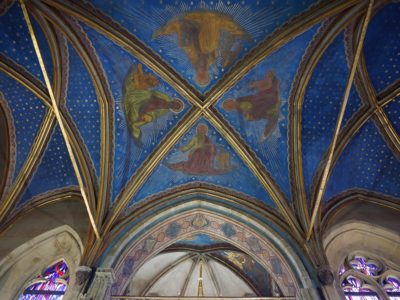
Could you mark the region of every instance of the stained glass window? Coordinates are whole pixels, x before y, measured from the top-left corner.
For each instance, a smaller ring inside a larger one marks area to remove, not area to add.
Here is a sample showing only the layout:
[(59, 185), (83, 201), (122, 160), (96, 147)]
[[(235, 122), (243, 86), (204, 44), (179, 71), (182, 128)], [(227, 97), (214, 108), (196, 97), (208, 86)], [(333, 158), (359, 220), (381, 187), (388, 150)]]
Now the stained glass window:
[(343, 291), (347, 300), (378, 300), (379, 298), (377, 292), (386, 293), (389, 299), (394, 300), (400, 300), (400, 288), (399, 271), (391, 267), (380, 261), (357, 255), (345, 260), (339, 271), (339, 275)]
[(65, 261), (63, 259), (49, 267), (41, 274), (34, 279), (31, 284), (27, 287), (19, 298), (19, 300), (61, 300), (65, 294), (68, 284), (69, 280), (69, 276), (68, 267)]

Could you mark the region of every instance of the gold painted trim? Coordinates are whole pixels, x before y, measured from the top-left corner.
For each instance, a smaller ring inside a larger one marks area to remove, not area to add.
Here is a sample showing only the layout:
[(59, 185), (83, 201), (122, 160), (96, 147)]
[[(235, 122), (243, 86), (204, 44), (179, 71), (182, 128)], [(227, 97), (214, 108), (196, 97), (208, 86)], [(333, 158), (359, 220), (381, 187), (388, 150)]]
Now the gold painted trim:
[(39, 158), (41, 158), (48, 143), (50, 139), (51, 134), (55, 125), (55, 121), (53, 113), (51, 111), (47, 111), (41, 126), (32, 144), (32, 146), (28, 156), (24, 164), (16, 178), (14, 184), (9, 190), (4, 199), (0, 208), (0, 220), (4, 221), (6, 218), (8, 213), (16, 202), (19, 197), (25, 189), (31, 177), (39, 163)]
[[(47, 40), (50, 50), (53, 68), (54, 78), (53, 84), (57, 100), (60, 106), (61, 112), (67, 126), (68, 132), (71, 138), (71, 142), (77, 156), (80, 167), (84, 178), (90, 204), (92, 208), (95, 208), (97, 177), (86, 146), (80, 138), (79, 132), (68, 111), (65, 106), (68, 86), (69, 64), (69, 57), (67, 41), (63, 35), (59, 32), (39, 13), (35, 9), (30, 9), (30, 11), (40, 26)], [(50, 105), (47, 92), (46, 93), (47, 100)], [(43, 85), (43, 90), (47, 90), (46, 89)]]
[[(14, 224), (18, 219), (22, 218), (34, 210), (40, 209), (42, 207), (55, 203), (63, 201), (78, 201), (82, 203), (81, 195), (78, 187), (74, 186), (67, 187), (51, 191), (45, 193), (34, 197), (33, 201), (23, 204), (19, 209), (12, 212), (5, 222), (1, 224), (0, 229), (0, 236)], [(84, 256), (86, 251), (90, 248), (91, 244), (89, 238), (89, 232), (84, 241)]]
[(108, 82), (106, 75), (102, 73), (102, 66), (100, 61), (97, 57), (95, 50), (91, 47), (90, 42), (85, 33), (76, 22), (60, 15), (41, 3), (37, 3), (31, 10), (39, 9), (44, 15), (53, 24), (65, 35), (76, 51), (86, 68), (92, 80), (98, 100), (99, 105), (101, 125), (100, 130), (100, 180), (98, 192), (98, 196), (96, 206), (96, 224), (101, 224), (108, 208), (111, 196), (111, 185), (113, 166), (113, 154), (114, 112), (114, 100)]
[(0, 53), (0, 71), (4, 72), (7, 75), (12, 78), (34, 94), (37, 98), (41, 100), (46, 107), (52, 109), (49, 101), (47, 92), (41, 81), (39, 80), (27, 71), (20, 65), (15, 62), (9, 58)]
[(387, 142), (397, 158), (400, 158), (400, 137), (397, 133), (397, 132), (392, 123), (387, 116), (387, 115), (383, 109), (380, 105), (376, 105), (376, 115), (380, 123), (379, 129), (380, 128), (380, 133), (384, 133), (385, 140), (389, 140)]
[[(4, 201), (0, 207), (0, 220), (5, 220), (8, 213), (26, 188), (28, 183), (37, 167), (47, 145), (55, 124), (54, 116), (48, 109), (45, 114), (41, 125), (36, 135), (29, 153), (13, 184), (4, 197)], [(46, 98), (45, 90), (41, 88), (41, 82), (23, 68), (10, 59), (3, 55), (0, 55), (0, 70), (15, 80), (20, 83), (40, 99), (42, 97)]]
[(0, 90), (0, 117), (4, 123), (5, 127), (5, 136), (6, 142), (2, 142), (2, 146), (0, 146), (4, 149), (1, 153), (5, 155), (0, 159), (5, 160), (5, 163), (1, 169), (2, 178), (0, 178), (0, 206), (5, 196), (12, 184), (12, 181), (15, 170), (16, 164), (16, 158), (17, 154), (16, 149), (16, 132), (12, 112), (5, 97)]
[(159, 144), (150, 156), (137, 170), (132, 178), (127, 184), (122, 192), (117, 197), (115, 201), (115, 205), (110, 213), (110, 217), (109, 218), (103, 227), (106, 233), (110, 230), (113, 223), (115, 221), (122, 211), (129, 203), (133, 197), (139, 190), (143, 184), (165, 156), (179, 140), (195, 123), (201, 117), (201, 110), (195, 108), (191, 108), (177, 125), (166, 137), (163, 142)]
[[(341, 155), (345, 148), (350, 142), (355, 135), (371, 117), (375, 114), (376, 110), (372, 107), (367, 107), (363, 106), (357, 111), (346, 125), (342, 129), (340, 135), (338, 139), (338, 144), (336, 148), (333, 160), (332, 170), (337, 161)], [(383, 107), (388, 104), (395, 99), (396, 95), (400, 94), (400, 80), (397, 85), (392, 85), (380, 93), (376, 98), (380, 99), (379, 104), (382, 108)], [(322, 160), (320, 162), (313, 180), (312, 196), (315, 200), (316, 194), (316, 186), (318, 186), (321, 179), (322, 170), (325, 160), (326, 162), (327, 153), (325, 153)]]
[[(312, 43), (306, 51), (306, 59), (302, 61), (297, 73), (288, 99), (289, 107), (289, 122), (288, 126), (289, 134), (289, 167), (290, 173), (292, 194), (295, 195), (293, 201), (298, 215), (304, 228), (308, 227), (310, 222), (309, 209), (304, 183), (302, 151), (302, 137), (301, 133), (302, 127), (302, 111), (304, 99), (307, 87), (315, 68), (326, 50), (340, 32), (349, 20), (339, 17), (330, 22), (317, 33)], [(340, 25), (340, 21), (345, 22)]]
[(388, 103), (386, 102), (389, 102), (393, 100), (393, 98), (400, 96), (400, 79), (398, 79), (390, 85), (383, 90), (377, 98), (378, 101), (380, 106), (383, 107), (387, 105)]
[(308, 47), (298, 70), (288, 99), (289, 107), (289, 117), (288, 132), (289, 148), (289, 165), (292, 195), (295, 195), (293, 201), (298, 216), (304, 228), (308, 228), (310, 220), (309, 211), (310, 203), (307, 198), (304, 184), (302, 150), (302, 137), (301, 133), (302, 127), (302, 111), (304, 99), (307, 87), (314, 70), (325, 51), (345, 27), (356, 17), (360, 14), (364, 6), (363, 2), (358, 4), (342, 14), (326, 21), (315, 35), (311, 43)]
[(52, 103), (53, 111), (59, 125), (66, 144), (67, 148), (78, 182), (83, 199), (95, 234), (98, 239), (100, 238), (93, 216), (91, 212), (89, 202), (86, 193), (82, 177), (81, 178), (80, 170), (70, 143), (69, 138), (60, 113), (52, 88), (41, 54), (37, 40), (31, 23), (30, 18), (25, 5), (24, 0), (20, 0), (20, 3), (23, 13), (34, 47), (40, 65), (42, 70), (43, 76), (45, 80), (49, 95)]
[[(400, 138), (395, 129), (393, 125), (387, 116), (384, 110), (377, 100), (377, 94), (375, 89), (370, 78), (363, 53), (360, 55), (360, 60), (355, 80), (355, 84), (358, 90), (361, 91), (362, 97), (360, 97), (375, 109), (375, 113), (374, 120), (377, 127), (383, 138), (390, 148), (394, 153), (397, 158), (400, 158)], [(356, 38), (360, 35), (361, 28), (361, 24), (359, 21), (355, 26), (350, 37), (351, 41), (350, 45), (353, 46)], [(353, 53), (354, 49), (348, 49), (350, 52), (351, 59), (353, 59), (354, 55)]]
[(360, 57), (367, 28), (371, 15), (373, 7), (374, 0), (370, 0), (368, 6), (367, 12), (364, 20), (361, 33), (357, 43), (357, 46), (347, 83), (345, 90), (341, 107), (337, 121), (332, 141), (329, 149), (327, 161), (324, 169), (319, 187), (315, 205), (313, 211), (311, 218), (309, 229), (307, 235), (307, 240), (309, 240), (313, 232), (314, 226), (320, 206), (322, 198), (324, 194), (328, 180), (328, 177), (331, 166), (334, 153), (341, 126), (349, 96), (353, 81), (355, 76), (358, 63)]
[(284, 45), (294, 38), (325, 19), (335, 15), (355, 5), (359, 4), (359, 0), (343, 0), (339, 1), (325, 1), (313, 6), (288, 22), (283, 26), (275, 31), (242, 59), (220, 80), (217, 83), (205, 96), (207, 100), (203, 107), (206, 108), (213, 105), (231, 88), (244, 76), (263, 60)]
[[(303, 237), (297, 237), (293, 235), (293, 231), (288, 229), (287, 224), (277, 210), (267, 205), (259, 200), (250, 199), (245, 195), (239, 195), (229, 190), (206, 184), (197, 184), (194, 183), (181, 186), (165, 191), (142, 200), (134, 205), (119, 218), (115, 223), (115, 225), (107, 235), (103, 239), (103, 244), (92, 250), (88, 260), (90, 262), (95, 262), (105, 248), (127, 225), (137, 218), (142, 216), (147, 212), (164, 210), (167, 209), (166, 204), (172, 201), (188, 197), (208, 196), (216, 200), (222, 200), (226, 203), (219, 203), (219, 205), (224, 206), (228, 209), (232, 209), (234, 204), (238, 204), (242, 207), (252, 210), (262, 218), (269, 221), (295, 240), (302, 246)], [(145, 221), (144, 219), (138, 226), (142, 225)], [(213, 202), (213, 200), (204, 200), (209, 201)]]
[[(221, 187), (202, 183), (191, 183), (162, 192), (148, 198), (146, 198), (135, 205), (123, 216), (118, 221), (118, 227), (125, 226), (137, 217), (142, 215), (147, 211), (153, 211), (158, 210), (157, 207), (162, 206), (167, 202), (182, 197), (196, 197), (200, 194), (206, 196), (226, 202), (228, 204), (220, 203), (221, 206), (225, 206), (228, 208), (232, 208), (230, 203), (234, 204), (235, 203), (250, 209), (261, 215), (285, 231), (287, 230), (287, 226), (284, 220), (278, 211), (259, 200), (250, 199), (247, 195), (238, 195), (237, 193), (227, 189), (221, 189)], [(290, 236), (292, 232), (287, 232)], [(113, 230), (118, 229), (115, 226)]]
[[(56, 99), (61, 105), (65, 100), (65, 96), (67, 88), (67, 84), (68, 83), (64, 82), (68, 76), (69, 68), (63, 68), (66, 58), (65, 48), (68, 46), (62, 42), (65, 41), (60, 37), (51, 25), (40, 15), (36, 14), (31, 10), (32, 15), (39, 25), (44, 35), (50, 50), (51, 61), (53, 67), (53, 89), (55, 92)], [(51, 103), (45, 86), (40, 81), (42, 88), (45, 93), (47, 102), (51, 109)]]
[[(6, 212), (1, 212), (0, 217), (5, 219), (6, 213), (27, 186), (29, 181), (33, 175), (39, 163), (52, 134), (55, 123), (50, 123), (48, 119), (52, 114), (52, 110), (48, 94), (42, 82), (28, 72), (21, 66), (17, 64), (3, 55), (0, 55), (0, 70), (4, 72), (12, 78), (21, 84), (42, 101), (49, 109), (43, 120), (37, 136), (34, 141), (33, 145), (24, 165), (16, 179), (14, 191), (6, 198), (12, 197), (6, 201), (11, 201), (10, 207), (6, 207)], [(91, 169), (87, 166), (85, 151), (75, 136), (77, 135), (73, 128), (72, 129), (67, 115), (65, 115), (66, 120), (72, 141), (73, 146), (78, 157), (81, 169), (84, 175), (90, 201), (93, 205), (95, 190), (93, 190), (91, 182), (94, 182)], [(42, 27), (49, 42), (52, 58), (57, 63), (54, 65), (63, 65), (59, 48), (57, 45), (56, 38), (52, 31), (49, 26)], [(61, 83), (63, 76), (59, 69), (54, 68), (54, 86), (58, 89), (63, 89), (66, 82)], [(61, 91), (56, 90), (56, 95), (64, 96)], [(43, 26), (42, 19), (37, 19), (39, 25)], [(60, 103), (64, 102), (64, 99), (60, 98)]]
[[(88, 21), (90, 26), (95, 27), (96, 30), (100, 30), (96, 27), (100, 26), (96, 23), (98, 20), (98, 18), (94, 12), (91, 16), (85, 16), (86, 13), (90, 14), (92, 12), (83, 11), (79, 11), (79, 2), (77, 5), (76, 1), (70, 1), (73, 3), (63, 3), (60, 1), (55, 1), (45, 0), (45, 2), (61, 9), (64, 11), (68, 11), (74, 15), (79, 17), (81, 20), (92, 19)], [(318, 11), (322, 5), (326, 10), (324, 18), (330, 16), (351, 6), (358, 2), (356, 1), (343, 1), (341, 2), (332, 4), (332, 3), (315, 6), (319, 8), (314, 10), (319, 13), (318, 18), (320, 18), (319, 21), (323, 19)], [(214, 114), (206, 108), (210, 107), (214, 100), (214, 104), (218, 99), (207, 99), (206, 104), (202, 105), (199, 105), (200, 100), (196, 95), (192, 97), (188, 96), (184, 97), (191, 103), (200, 109), (195, 112), (199, 114), (196, 118), (196, 121), (202, 113), (201, 110), (205, 114), (209, 113), (210, 114)], [(135, 194), (138, 190), (142, 183), (140, 183), (140, 179), (134, 179), (135, 184), (133, 184), (133, 191), (131, 187), (127, 186), (126, 189), (131, 191), (127, 192), (126, 190), (122, 192), (122, 195), (129, 196), (129, 194)], [(290, 22), (291, 26), (286, 26), (288, 34), (286, 37), (288, 40), (281, 42), (281, 45), (285, 44), (289, 40), (288, 36), (293, 37), (297, 34), (289, 32), (291, 31), (287, 28), (297, 29), (295, 28), (300, 26), (298, 25), (302, 21), (298, 17), (296, 22)], [(134, 43), (128, 39), (122, 42), (119, 40), (120, 36), (117, 39), (120, 45), (125, 46), (130, 43), (133, 44), (131, 47), (135, 48), (135, 51), (140, 51), (136, 48), (140, 48), (141, 46), (140, 44), (134, 45)], [(154, 62), (159, 65), (159, 69), (155, 68), (150, 64), (150, 67), (156, 69), (156, 72), (159, 73), (165, 72), (167, 73), (171, 71), (169, 69), (165, 70), (168, 66), (164, 66), (161, 62)], [(177, 78), (171, 79), (174, 84), (176, 79), (177, 83), (176, 84), (184, 86), (185, 91), (187, 90), (187, 86), (185, 86), (185, 82), (179, 82), (179, 75)], [(106, 21), (101, 21), (105, 25), (103, 29), (105, 31), (102, 33), (109, 37), (111, 36), (107, 32), (107, 27), (109, 26)], [(157, 155), (157, 153), (164, 153), (163, 156), (168, 152), (164, 152), (156, 148), (152, 155), (153, 156)], [(267, 51), (265, 51), (265, 57), (274, 51), (266, 47)], [(147, 164), (152, 165), (152, 163), (147, 161), (143, 164), (141, 168), (145, 169)], [(179, 93), (179, 89), (175, 85), (167, 80), (165, 81), (169, 82)], [(232, 85), (237, 82), (240, 78), (235, 78), (237, 79), (232, 80)], [(134, 177), (136, 177), (144, 172), (136, 172)], [(146, 63), (146, 59), (138, 57), (143, 61), (148, 65), (150, 63)], [(160, 59), (157, 57), (155, 58), (150, 56), (149, 60), (154, 59)], [(131, 199), (125, 199), (127, 205)], [(309, 15), (310, 15), (311, 13), (305, 17), (312, 19)], [(314, 22), (311, 26), (317, 23), (314, 18)], [(127, 38), (129, 36), (124, 36), (122, 40)], [(248, 71), (243, 73), (247, 73), (252, 67), (249, 67)], [(274, 34), (274, 37), (279, 36), (278, 34)], [(167, 74), (160, 77), (170, 76)], [(151, 156), (149, 161), (154, 160)], [(275, 50), (280, 47), (281, 46), (276, 46)], [(146, 56), (148, 53), (140, 54)], [(178, 131), (181, 129), (175, 129), (174, 131)], [(163, 157), (160, 157), (159, 160), (160, 162)], [(325, 7), (331, 7), (329, 10)], [(146, 50), (145, 47), (140, 50)], [(240, 145), (240, 147), (245, 147), (244, 145)], [(132, 48), (131, 50), (127, 49), (132, 53)], [(240, 70), (240, 66), (236, 68)], [(167, 142), (167, 139), (163, 141), (163, 142)], [(172, 142), (168, 142), (167, 145), (168, 145)], [(124, 207), (118, 210), (121, 211)], [(258, 63), (257, 61), (253, 67)], [(132, 186), (132, 179), (130, 183)], [(301, 30), (307, 30), (302, 28)], [(155, 169), (155, 166), (151, 168)], [(116, 40), (111, 37), (114, 41)], [(336, 9), (331, 9), (333, 7)], [(246, 64), (243, 62), (244, 66)], [(187, 131), (190, 127), (186, 129)], [(111, 225), (113, 222), (111, 220)], [(301, 17), (304, 18), (304, 15)], [(112, 212), (114, 213), (114, 209)], [(262, 51), (256, 50), (262, 52)], [(310, 22), (312, 21), (307, 21)], [(228, 77), (230, 76), (225, 76)], [(223, 85), (225, 84), (220, 84)]]
[(102, 34), (129, 52), (151, 69), (170, 85), (175, 90), (183, 97), (187, 100), (194, 106), (200, 108), (202, 105), (202, 98), (198, 92), (189, 84), (172, 68), (167, 64), (152, 50), (148, 48), (132, 34), (109, 17), (101, 12), (96, 7), (85, 4), (81, 1), (45, 0), (43, 2), (78, 19)]
[[(118, 218), (134, 196), (139, 190), (165, 156), (179, 140), (195, 123), (201, 117), (201, 109), (191, 108), (181, 120), (155, 149), (152, 154), (148, 157), (136, 171), (124, 188), (116, 198), (113, 206), (101, 229), (104, 239), (109, 238), (108, 234), (112, 229), (113, 225), (116, 223)], [(102, 246), (104, 246), (101, 240), (97, 240), (96, 242), (90, 250), (89, 256), (86, 258), (90, 263), (93, 262), (93, 256), (97, 255), (100, 251)]]
[[(314, 6), (311, 12), (307, 12), (308, 16), (318, 13), (318, 17), (314, 18), (315, 17), (304, 18), (304, 16), (298, 17), (296, 22), (291, 22), (290, 25), (285, 27), (284, 35), (281, 33), (286, 39), (279, 44), (283, 45), (292, 37), (326, 17), (349, 7), (354, 4), (349, 1), (341, 1), (343, 2), (327, 5), (318, 5)], [(111, 32), (115, 35), (110, 34), (107, 30), (114, 30), (114, 28), (110, 28), (109, 24), (104, 24), (104, 21), (98, 19), (95, 13), (86, 11), (80, 6), (78, 10), (78, 5), (76, 2), (67, 4), (54, 1), (47, 1), (47, 3), (67, 12), (77, 17), (115, 41), (129, 49), (129, 44), (131, 41), (125, 37), (120, 40), (121, 36), (116, 32)], [(151, 67), (155, 69), (157, 73), (161, 73), (158, 67), (160, 64), (156, 67), (148, 63), (139, 55), (139, 58)], [(268, 43), (265, 42), (263, 47), (269, 50), (270, 52), (264, 54), (264, 57), (272, 52)], [(188, 99), (192, 104), (196, 105), (200, 102), (190, 97)], [(207, 104), (201, 108), (203, 109), (207, 106), (211, 105), (212, 100), (208, 99)], [(136, 50), (134, 49), (130, 49), (133, 54), (137, 57), (139, 53), (131, 50)], [(311, 23), (309, 26), (298, 26), (302, 22), (305, 24)], [(292, 33), (293, 29), (303, 30), (297, 33)], [(104, 25), (100, 28), (99, 24), (103, 24)], [(253, 58), (249, 58), (249, 60), (253, 60)], [(187, 89), (187, 85), (183, 88)], [(256, 62), (252, 65), (255, 66)], [(268, 47), (265, 47), (266, 43)], [(136, 47), (138, 45), (132, 45)], [(177, 89), (179, 93), (179, 88), (177, 88)], [(165, 77), (165, 75), (161, 77)]]
[(247, 150), (245, 145), (241, 142), (239, 137), (235, 135), (233, 129), (223, 122), (217, 111), (211, 112), (208, 108), (204, 112), (205, 117), (209, 120), (231, 146), (260, 182), (271, 198), (276, 204), (278, 208), (291, 228), (298, 234), (302, 232), (298, 224), (288, 201), (285, 196), (281, 191), (278, 186), (262, 167), (257, 163), (257, 159)]
[[(383, 111), (384, 106), (388, 105), (396, 97), (400, 95), (400, 80), (396, 81), (387, 87), (377, 95), (369, 77), (366, 66), (363, 54), (361, 54), (359, 64), (357, 68), (356, 76), (354, 82), (361, 99), (363, 100), (364, 104), (353, 116), (342, 129), (338, 139), (338, 143), (333, 160), (333, 165), (335, 165), (344, 149), (355, 135), (368, 120), (372, 117), (374, 117), (375, 124), (377, 125), (379, 130), (381, 126), (375, 115), (378, 114), (379, 107)], [(358, 29), (358, 35), (360, 32), (360, 22), (353, 24), (346, 29), (346, 36), (348, 43), (346, 43), (346, 53), (349, 62), (353, 61), (353, 45), (355, 41), (356, 34), (355, 33)], [(311, 198), (315, 200), (317, 192), (316, 188), (320, 183), (323, 165), (327, 157), (327, 151), (321, 160), (313, 178)], [(374, 8), (374, 13), (385, 4), (383, 3), (377, 3), (377, 7)]]
[(119, 203), (119, 202), (118, 201), (118, 203)]

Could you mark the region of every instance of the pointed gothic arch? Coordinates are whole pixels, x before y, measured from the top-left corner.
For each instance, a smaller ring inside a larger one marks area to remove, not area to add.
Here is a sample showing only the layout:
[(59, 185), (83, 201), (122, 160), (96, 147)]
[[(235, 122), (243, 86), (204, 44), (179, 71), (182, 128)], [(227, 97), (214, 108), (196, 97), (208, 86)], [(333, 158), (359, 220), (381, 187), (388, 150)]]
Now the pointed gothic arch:
[[(166, 248), (179, 240), (196, 233), (203, 233), (214, 236), (223, 241), (233, 245), (245, 253), (249, 255), (264, 267), (274, 279), (285, 296), (293, 296), (301, 294), (307, 289), (315, 285), (315, 274), (309, 271), (309, 262), (291, 245), (285, 239), (277, 229), (257, 221), (257, 217), (253, 215), (228, 208), (212, 201), (197, 197), (180, 204), (171, 206), (155, 215), (151, 215), (148, 219), (139, 221), (135, 224), (131, 223), (129, 228), (123, 228), (114, 243), (104, 250), (104, 254), (100, 259), (99, 268), (114, 268), (116, 280), (113, 289), (113, 294), (122, 296), (127, 288), (133, 275), (143, 264)], [(316, 294), (309, 297), (318, 297)]]
[[(51, 265), (56, 261), (63, 260), (67, 263), (70, 274), (70, 278), (69, 285), (74, 285), (76, 280), (75, 272), (79, 265), (84, 248), (81, 240), (78, 234), (68, 225), (64, 225), (48, 231), (37, 236), (26, 242), (11, 252), (0, 261), (0, 285), (2, 288), (2, 299), (17, 299), (29, 285), (35, 277), (42, 273), (43, 269)], [(71, 299), (71, 294), (72, 290), (67, 288), (66, 294), (63, 299), (67, 300)]]

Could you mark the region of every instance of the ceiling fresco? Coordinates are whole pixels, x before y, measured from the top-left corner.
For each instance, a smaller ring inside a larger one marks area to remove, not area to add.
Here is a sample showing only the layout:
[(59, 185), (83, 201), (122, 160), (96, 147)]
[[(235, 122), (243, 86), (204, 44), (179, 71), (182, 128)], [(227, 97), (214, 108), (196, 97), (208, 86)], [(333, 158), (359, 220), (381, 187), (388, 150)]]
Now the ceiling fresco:
[[(225, 261), (234, 266), (244, 273), (245, 275), (253, 284), (260, 293), (262, 295), (274, 295), (279, 294), (279, 288), (275, 285), (271, 286), (272, 279), (269, 274), (258, 262), (253, 259), (248, 255), (244, 253), (236, 251), (224, 250), (216, 251), (211, 253), (211, 255), (215, 256)], [(275, 269), (280, 268), (276, 264)], [(277, 289), (273, 291), (270, 289)]]
[(289, 173), (287, 155), (287, 138), (288, 108), (287, 101), (290, 91), (291, 85), (299, 63), (309, 42), (310, 42), (318, 27), (316, 26), (287, 44), (260, 63), (231, 89), (224, 96), (216, 105), (218, 110), (235, 129), (240, 132), (241, 137), (248, 143), (277, 182), (284, 191), (287, 197), (290, 198)]
[(209, 235), (203, 233), (199, 233), (194, 235), (193, 235), (186, 238), (178, 241), (173, 245), (185, 245), (202, 247), (205, 246), (211, 246), (220, 244), (225, 243), (225, 242), (219, 239)]
[(274, 202), (270, 198), (266, 192), (260, 185), (258, 181), (220, 134), (205, 120), (201, 118), (173, 148), (150, 177), (131, 203), (139, 200), (156, 193), (181, 185), (192, 182), (204, 182), (220, 186), (246, 194), (263, 201), (269, 205), (274, 206)]
[(86, 31), (106, 71), (110, 86), (115, 102), (115, 163), (113, 179), (113, 199), (118, 194), (132, 176), (136, 170), (151, 153), (159, 142), (176, 123), (188, 109), (189, 105), (175, 90), (152, 71), (122, 49), (95, 31), (85, 26)]
[[(281, 295), (280, 289), (268, 271), (258, 262), (249, 255), (240, 250), (231, 244), (207, 233), (196, 233), (175, 242), (164, 250), (160, 252), (160, 262), (155, 256), (156, 263), (151, 266), (152, 272), (146, 271), (150, 273), (157, 272), (158, 267), (163, 266), (161, 270), (171, 269), (164, 267), (169, 265), (175, 268), (176, 264), (186, 260), (185, 256), (189, 259), (194, 262), (202, 260), (205, 265), (208, 265), (205, 272), (209, 272), (213, 267), (216, 262), (228, 268), (244, 280), (256, 292), (258, 296), (277, 296)], [(278, 259), (271, 258), (273, 272), (277, 274), (282, 274), (282, 267)], [(141, 267), (137, 274), (143, 274), (146, 272), (145, 267)], [(175, 263), (168, 263), (168, 256), (173, 256)], [(226, 223), (224, 231), (230, 226)], [(219, 270), (214, 270), (216, 276)], [(168, 234), (174, 233), (171, 229)], [(185, 255), (178, 255), (183, 252)], [(198, 271), (193, 274), (198, 274)]]
[[(246, 218), (254, 215), (251, 210), (263, 213), (268, 224), (307, 248), (305, 233), (310, 225), (310, 211), (324, 209), (351, 190), (381, 194), (392, 203), (399, 203), (400, 113), (400, 28), (400, 2), (376, 0), (361, 56), (351, 88), (342, 126), (338, 132), (322, 208), (314, 206), (316, 192), (321, 185), (321, 176), (327, 165), (327, 153), (332, 142), (349, 71), (353, 64), (362, 18), (366, 12), (368, 1), (344, 0), (327, 1), (225, 0), (90, 1), (34, 0), (26, 3), (66, 129), (66, 144), (53, 113), (50, 98), (18, 1), (11, 1), (9, 9), (0, 6), (0, 99), (6, 121), (1, 124), (13, 124), (6, 147), (13, 146), (0, 157), (0, 174), (7, 176), (0, 180), (0, 224), (29, 207), (53, 201), (49, 195), (58, 191), (64, 195), (77, 194), (78, 186), (66, 145), (70, 145), (75, 155), (91, 211), (102, 238), (86, 254), (91, 261), (112, 243), (106, 234), (117, 235), (127, 229), (134, 216), (139, 221), (161, 207), (173, 197), (177, 204), (198, 197), (220, 203), (233, 211), (246, 205)], [(199, 235), (186, 243), (214, 243)]]
[(193, 85), (202, 92), (208, 89), (241, 58), (258, 43), (274, 30), (315, 2), (311, 0), (305, 1), (276, 1), (267, 2), (263, 1), (246, 0), (238, 1), (205, 0), (181, 1), (172, 0), (162, 1), (155, 0), (149, 1), (115, 1), (93, 0), (94, 5), (149, 46), (161, 57)]

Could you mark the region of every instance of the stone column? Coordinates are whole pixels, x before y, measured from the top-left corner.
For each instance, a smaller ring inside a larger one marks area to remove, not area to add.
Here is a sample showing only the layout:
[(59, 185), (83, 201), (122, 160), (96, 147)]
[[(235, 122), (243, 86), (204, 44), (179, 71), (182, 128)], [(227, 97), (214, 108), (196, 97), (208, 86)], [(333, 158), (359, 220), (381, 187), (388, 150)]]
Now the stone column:
[(68, 300), (75, 300), (80, 298), (80, 295), (84, 293), (86, 286), (91, 275), (92, 270), (93, 269), (87, 266), (80, 266), (76, 268), (75, 276), (75, 280), (73, 284), (70, 283), (67, 289), (67, 293), (65, 295), (63, 299)]
[(298, 292), (296, 296), (296, 299), (307, 300), (321, 300), (321, 297), (319, 293), (316, 288), (301, 288)]
[(343, 292), (342, 292), (340, 287), (338, 288), (337, 289), (336, 284), (331, 284), (333, 285), (325, 286), (323, 288), (323, 292), (326, 299), (327, 300), (346, 300), (346, 299)]
[(305, 280), (303, 288), (301, 288), (297, 290), (296, 299), (305, 300), (321, 300), (321, 296), (317, 286), (319, 284), (317, 283), (316, 283), (312, 280), (308, 278), (308, 279)]
[(115, 277), (113, 269), (109, 268), (97, 268), (92, 281), (91, 282), (86, 294), (81, 295), (79, 299), (84, 300), (106, 300), (111, 299), (111, 289), (113, 282), (114, 284)]
[(345, 300), (345, 298), (343, 293), (341, 293), (341, 288), (335, 280), (333, 273), (330, 268), (328, 264), (324, 266), (320, 267), (318, 271), (318, 278), (321, 285), (321, 288), (326, 300), (339, 300), (337, 299)]

